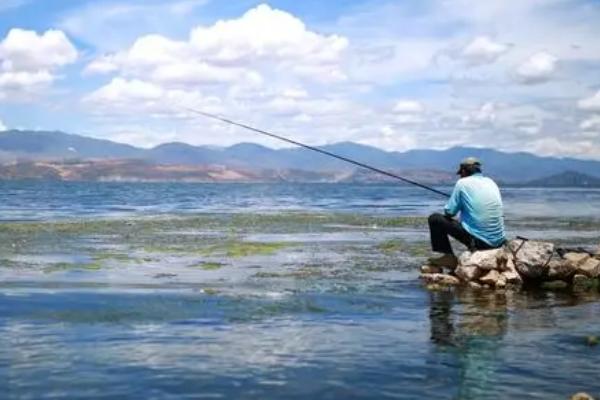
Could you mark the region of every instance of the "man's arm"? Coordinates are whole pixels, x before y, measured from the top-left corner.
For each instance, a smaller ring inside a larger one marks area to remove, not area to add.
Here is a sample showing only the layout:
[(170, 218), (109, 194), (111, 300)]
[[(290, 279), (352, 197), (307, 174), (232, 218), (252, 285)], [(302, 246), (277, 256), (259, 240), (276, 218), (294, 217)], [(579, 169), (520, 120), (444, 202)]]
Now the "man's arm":
[(444, 209), (445, 216), (453, 217), (457, 215), (460, 210), (461, 190), (460, 185), (461, 184), (457, 183), (454, 188), (450, 198), (447, 203)]

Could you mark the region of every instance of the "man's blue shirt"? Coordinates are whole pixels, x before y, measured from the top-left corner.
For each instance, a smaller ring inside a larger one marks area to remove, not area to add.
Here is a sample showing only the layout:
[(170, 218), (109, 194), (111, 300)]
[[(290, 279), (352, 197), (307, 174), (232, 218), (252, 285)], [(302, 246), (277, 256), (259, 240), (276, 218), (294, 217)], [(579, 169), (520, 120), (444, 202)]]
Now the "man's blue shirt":
[(491, 246), (496, 247), (500, 246), (505, 240), (503, 213), (503, 207), (499, 188), (492, 179), (484, 176), (480, 173), (468, 177), (462, 178), (457, 181), (451, 196), (444, 210), (447, 215), (454, 216), (460, 213), (460, 219), (462, 227), (473, 236), (485, 242)]

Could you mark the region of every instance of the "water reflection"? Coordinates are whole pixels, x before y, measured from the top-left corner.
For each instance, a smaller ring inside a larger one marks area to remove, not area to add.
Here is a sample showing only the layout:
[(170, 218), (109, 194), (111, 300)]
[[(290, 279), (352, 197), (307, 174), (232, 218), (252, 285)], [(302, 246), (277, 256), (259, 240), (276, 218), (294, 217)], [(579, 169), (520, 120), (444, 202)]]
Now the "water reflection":
[(507, 331), (508, 314), (506, 293), (485, 293), (468, 290), (460, 290), (455, 292), (449, 291), (431, 292), (430, 297), (430, 339), (443, 358), (448, 353), (454, 356), (456, 379), (456, 397), (462, 399), (481, 399), (489, 396), (498, 362), (502, 339)]
[[(558, 390), (568, 396), (570, 391), (598, 389), (597, 384), (578, 379), (573, 380), (571, 376), (562, 372), (567, 370), (582, 376), (593, 368), (588, 357), (597, 357), (586, 349), (585, 341), (586, 333), (594, 335), (598, 328), (596, 321), (600, 296), (597, 291), (577, 292), (550, 292), (546, 291), (502, 292), (463, 289), (459, 290), (438, 291), (429, 293), (430, 342), (432, 347), (429, 363), (435, 367), (430, 370), (433, 375), (440, 365), (451, 367), (453, 379), (447, 380), (446, 385), (452, 388), (454, 398), (462, 399), (511, 398), (510, 393), (517, 395), (530, 388), (531, 398), (546, 398), (547, 393), (554, 393)], [(440, 376), (430, 375), (428, 380), (439, 380)]]

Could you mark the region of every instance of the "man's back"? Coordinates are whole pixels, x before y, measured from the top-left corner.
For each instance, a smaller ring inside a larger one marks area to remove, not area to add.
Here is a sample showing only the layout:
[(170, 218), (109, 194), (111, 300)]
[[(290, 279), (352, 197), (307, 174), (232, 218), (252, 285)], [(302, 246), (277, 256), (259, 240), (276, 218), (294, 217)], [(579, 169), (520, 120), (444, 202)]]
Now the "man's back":
[(500, 246), (505, 239), (502, 202), (500, 192), (498, 187), (493, 180), (478, 173), (472, 175), (458, 180), (451, 197), (445, 209), (446, 213), (453, 216), (460, 212), (460, 216), (461, 224), (467, 232), (494, 247)]

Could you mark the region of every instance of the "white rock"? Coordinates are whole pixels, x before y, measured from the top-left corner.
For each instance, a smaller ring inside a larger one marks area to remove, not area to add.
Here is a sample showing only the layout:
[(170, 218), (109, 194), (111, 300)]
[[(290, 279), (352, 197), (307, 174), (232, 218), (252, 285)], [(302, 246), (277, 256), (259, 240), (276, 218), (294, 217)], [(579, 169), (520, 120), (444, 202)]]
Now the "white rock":
[(461, 280), (466, 281), (473, 281), (477, 279), (483, 275), (484, 271), (476, 266), (459, 265), (454, 272)]
[(420, 268), (421, 272), (421, 273), (426, 274), (443, 273), (443, 268), (441, 267), (428, 265), (424, 265)]
[(584, 275), (591, 278), (595, 278), (600, 277), (600, 260), (593, 258), (588, 258), (585, 262), (577, 267), (577, 273)]
[(498, 257), (503, 255), (503, 249), (494, 249), (490, 250), (486, 250), (471, 252), (466, 252), (462, 253), (459, 259), (459, 265), (468, 266), (475, 266), (482, 269), (487, 270), (496, 269), (498, 265)]
[(546, 242), (514, 240), (508, 243), (508, 248), (511, 253), (517, 270), (522, 277), (529, 278), (540, 278), (547, 272), (549, 262), (554, 253), (554, 244)]
[(460, 285), (460, 280), (456, 277), (451, 275), (436, 273), (431, 274), (421, 274), (421, 278), (427, 283), (437, 284), (451, 286)]
[(569, 252), (571, 253), (566, 253), (563, 258), (574, 266), (577, 267), (585, 263), (591, 257), (587, 254), (585, 253), (581, 253)]

